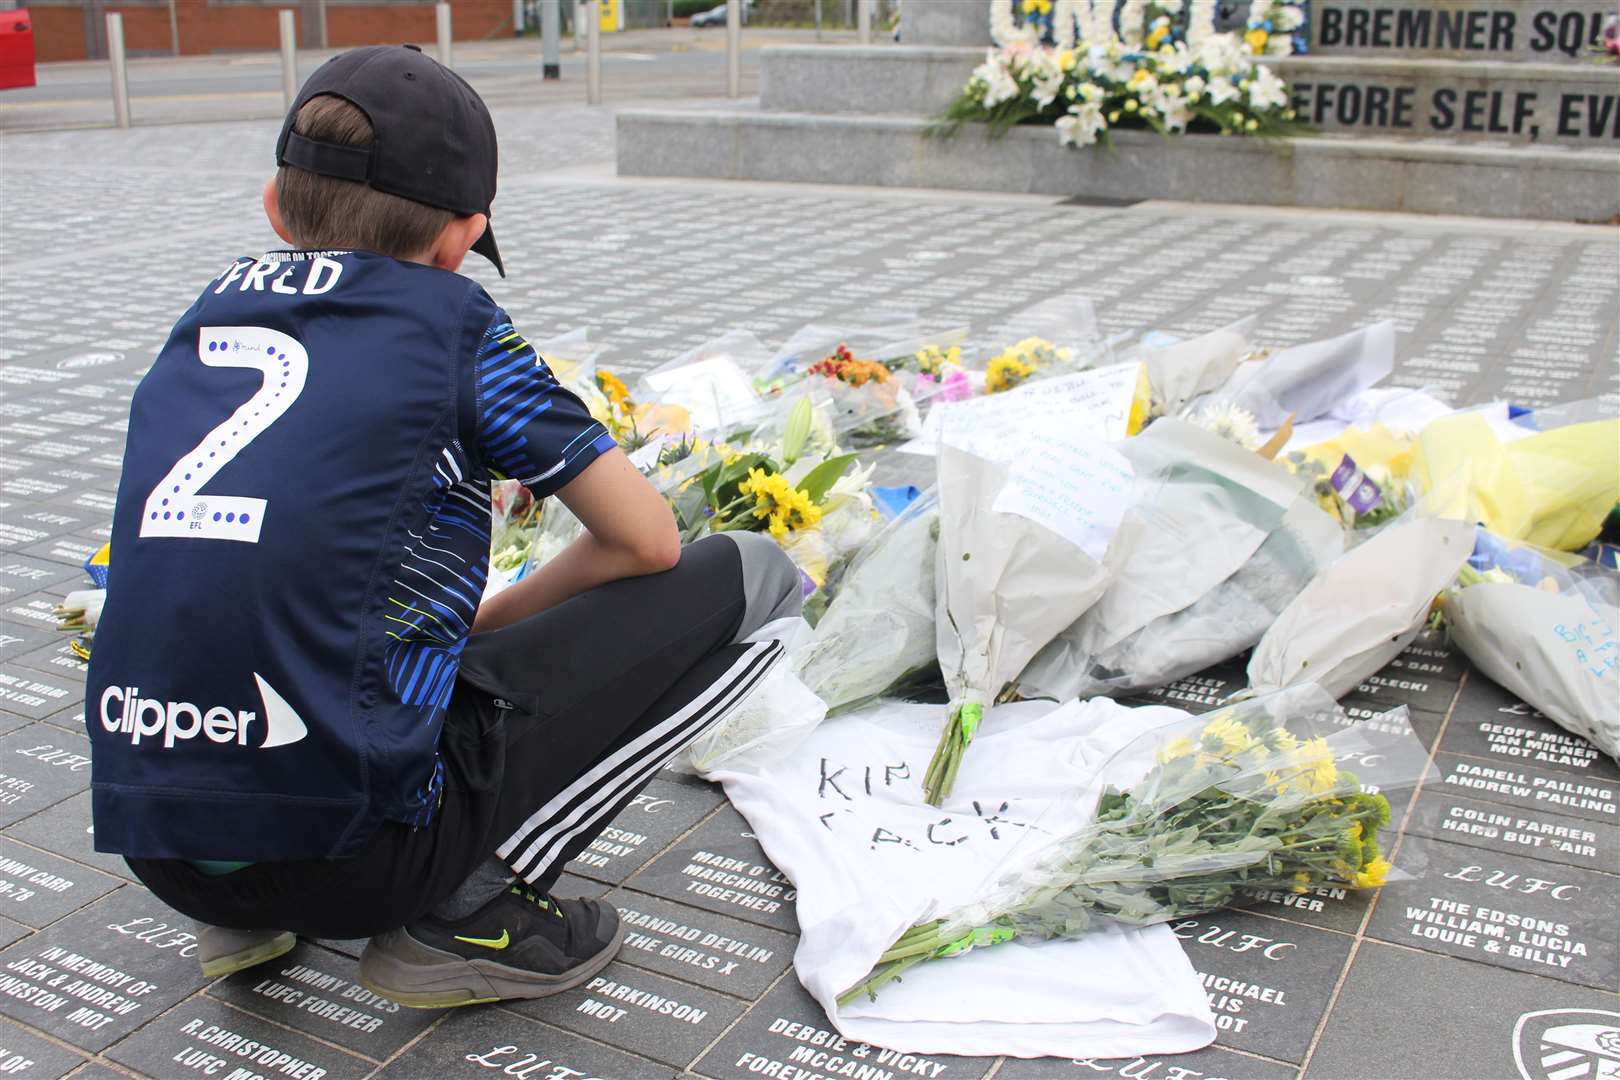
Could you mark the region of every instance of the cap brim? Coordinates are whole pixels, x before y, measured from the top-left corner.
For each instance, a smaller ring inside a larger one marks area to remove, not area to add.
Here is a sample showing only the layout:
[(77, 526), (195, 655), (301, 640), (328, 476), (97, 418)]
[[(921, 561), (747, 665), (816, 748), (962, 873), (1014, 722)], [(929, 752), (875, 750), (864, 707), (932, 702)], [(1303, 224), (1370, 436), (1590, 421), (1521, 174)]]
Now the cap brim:
[(471, 250), (486, 258), (494, 265), (501, 277), (505, 277), (504, 266), (495, 239), (492, 226), (486, 224), (486, 229), (477, 241), (472, 245)]

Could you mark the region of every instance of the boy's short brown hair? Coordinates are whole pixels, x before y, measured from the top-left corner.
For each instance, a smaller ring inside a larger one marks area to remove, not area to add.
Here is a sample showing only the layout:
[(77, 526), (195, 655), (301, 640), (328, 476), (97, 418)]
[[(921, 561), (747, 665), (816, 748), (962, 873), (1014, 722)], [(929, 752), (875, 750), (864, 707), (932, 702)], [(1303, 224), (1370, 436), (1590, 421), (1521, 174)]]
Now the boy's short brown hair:
[[(277, 201), (283, 225), (299, 247), (324, 250), (364, 250), (405, 260), (422, 255), (456, 214), (375, 189), (364, 183), (319, 174), (283, 164), (276, 175)], [(369, 145), (374, 139), (373, 127), (366, 115), (352, 103), (330, 94), (312, 97), (298, 112), (293, 130), (307, 138), (344, 145)]]

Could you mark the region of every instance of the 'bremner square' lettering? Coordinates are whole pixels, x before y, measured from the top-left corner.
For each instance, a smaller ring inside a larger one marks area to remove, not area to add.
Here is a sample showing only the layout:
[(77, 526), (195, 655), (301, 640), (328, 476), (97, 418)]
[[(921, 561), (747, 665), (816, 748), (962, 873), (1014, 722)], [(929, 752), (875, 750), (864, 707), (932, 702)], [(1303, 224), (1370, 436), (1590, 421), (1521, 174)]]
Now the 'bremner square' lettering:
[(1598, 11), (1526, 11), (1498, 8), (1373, 7), (1359, 2), (1322, 6), (1316, 13), (1318, 48), (1402, 49), (1424, 51), (1513, 52), (1522, 40), (1531, 52), (1580, 56), (1601, 33), (1604, 14)]

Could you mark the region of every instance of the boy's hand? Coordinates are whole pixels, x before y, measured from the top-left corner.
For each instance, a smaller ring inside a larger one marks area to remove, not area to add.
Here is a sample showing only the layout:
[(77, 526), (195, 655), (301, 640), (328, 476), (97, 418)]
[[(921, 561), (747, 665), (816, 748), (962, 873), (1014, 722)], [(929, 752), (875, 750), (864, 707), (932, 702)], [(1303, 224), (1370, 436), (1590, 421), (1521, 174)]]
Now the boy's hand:
[(662, 496), (635, 468), (620, 449), (607, 450), (556, 494), (585, 527), (585, 534), (541, 568), (480, 606), (471, 629), (476, 633), (490, 631), (531, 616), (573, 596), (610, 581), (664, 571), (674, 566), (680, 557), (680, 537), (672, 513)]

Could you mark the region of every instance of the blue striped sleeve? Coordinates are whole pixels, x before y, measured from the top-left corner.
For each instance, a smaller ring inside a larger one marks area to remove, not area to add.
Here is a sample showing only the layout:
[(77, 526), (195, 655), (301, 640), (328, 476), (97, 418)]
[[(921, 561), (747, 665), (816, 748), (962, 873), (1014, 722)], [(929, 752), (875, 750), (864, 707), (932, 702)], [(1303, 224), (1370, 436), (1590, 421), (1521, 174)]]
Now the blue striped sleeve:
[(478, 439), (486, 462), (506, 476), (519, 480), (540, 499), (555, 493), (616, 442), (590, 414), (578, 397), (559, 383), (552, 371), (502, 315), (487, 329), (477, 359)]

